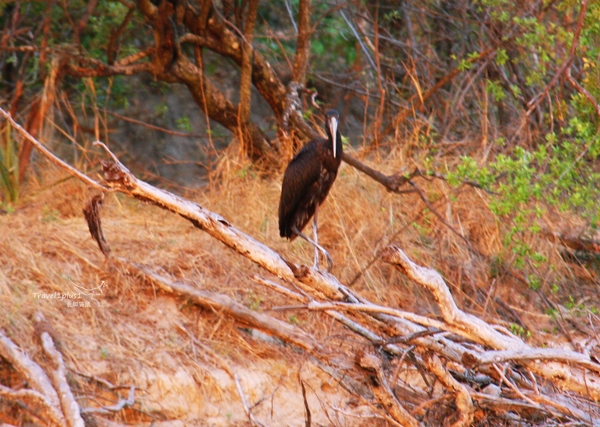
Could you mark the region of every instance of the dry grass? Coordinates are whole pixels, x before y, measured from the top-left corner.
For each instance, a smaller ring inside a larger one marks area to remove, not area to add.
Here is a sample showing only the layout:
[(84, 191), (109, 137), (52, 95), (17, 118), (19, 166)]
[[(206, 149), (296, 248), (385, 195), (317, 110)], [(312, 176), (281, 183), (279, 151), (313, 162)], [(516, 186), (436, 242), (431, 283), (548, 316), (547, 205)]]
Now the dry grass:
[[(107, 391), (78, 373), (104, 378), (116, 385), (137, 385), (139, 405), (116, 416), (119, 421), (144, 422), (179, 418), (191, 423), (218, 425), (244, 424), (246, 419), (230, 378), (201, 353), (182, 327), (228, 362), (240, 375), (250, 402), (266, 399), (257, 408), (256, 415), (274, 424), (304, 425), (304, 412), (297, 379), (298, 370), (311, 386), (309, 398), (314, 420), (328, 424), (327, 415), (335, 414), (348, 425), (365, 422), (332, 410), (330, 404), (358, 415), (363, 408), (306, 359), (288, 348), (253, 335), (229, 319), (158, 291), (134, 277), (123, 274), (106, 262), (90, 237), (81, 210), (89, 195), (80, 183), (68, 180), (48, 188), (38, 183), (25, 191), (30, 195), (12, 214), (0, 215), (0, 304), (3, 308), (0, 326), (38, 362), (44, 363), (33, 334), (33, 313), (42, 311), (55, 330), (81, 394), (97, 396), (98, 402), (84, 401), (83, 405), (114, 402), (117, 394), (125, 398), (127, 390)], [(557, 321), (546, 314), (546, 299), (562, 307), (571, 295), (576, 302), (584, 298), (585, 307), (598, 306), (597, 279), (592, 269), (562, 260), (561, 247), (528, 236), (549, 261), (538, 268), (548, 280), (536, 293), (518, 278), (518, 273), (496, 272), (495, 259), (510, 267), (511, 258), (502, 247), (502, 224), (488, 211), (486, 193), (466, 186), (454, 191), (444, 181), (418, 181), (442, 217), (473, 243), (473, 250), (428, 210), (416, 194), (391, 195), (378, 184), (344, 164), (331, 193), (320, 212), (320, 241), (330, 252), (335, 262), (333, 273), (359, 293), (376, 302), (429, 315), (436, 313), (435, 304), (425, 292), (411, 284), (397, 271), (377, 259), (379, 251), (391, 243), (399, 244), (416, 262), (433, 267), (445, 276), (460, 308), (510, 327), (516, 314), (532, 333), (530, 340), (548, 345), (561, 345), (568, 338), (577, 342), (589, 333), (584, 318), (565, 308)], [(332, 357), (342, 358), (358, 345), (352, 336), (319, 314), (300, 311), (268, 311), (291, 302), (256, 285), (250, 278), (259, 268), (183, 220), (163, 210), (117, 195), (108, 195), (103, 208), (103, 228), (113, 253), (209, 290), (224, 293), (254, 309), (263, 310), (299, 325), (329, 345)], [(294, 262), (311, 264), (313, 248), (299, 239), (291, 244), (278, 236), (277, 213), (281, 176), (263, 178), (247, 163), (226, 155), (219, 166), (221, 180), (218, 185), (187, 195), (227, 219), (238, 228), (260, 240)], [(76, 292), (76, 285), (90, 289), (105, 283), (99, 303), (88, 308), (68, 308), (64, 301), (34, 298), (34, 293)], [(393, 173), (412, 163), (410, 145), (376, 161), (383, 172)], [(544, 221), (561, 230), (571, 229), (574, 219), (551, 214)], [(42, 181), (51, 183), (60, 176), (49, 170)], [(549, 292), (553, 282), (561, 285), (558, 293)], [(564, 335), (553, 336), (558, 324)], [(3, 368), (3, 379), (10, 382), (9, 373)]]

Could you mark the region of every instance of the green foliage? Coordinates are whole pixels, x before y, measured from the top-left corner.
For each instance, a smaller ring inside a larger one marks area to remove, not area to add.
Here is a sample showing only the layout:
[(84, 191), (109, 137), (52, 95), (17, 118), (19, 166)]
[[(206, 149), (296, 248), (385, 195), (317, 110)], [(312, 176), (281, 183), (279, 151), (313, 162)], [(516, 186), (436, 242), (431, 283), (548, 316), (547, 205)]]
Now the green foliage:
[(508, 62), (509, 58), (506, 50), (502, 48), (501, 48), (497, 50), (496, 55), (496, 62), (499, 66), (503, 66), (504, 65)]
[[(484, 165), (471, 156), (462, 157), (460, 164), (448, 175), (450, 184), (457, 186), (465, 179), (476, 182), (492, 192), (489, 206), (503, 228), (503, 245), (511, 253), (514, 267), (525, 269), (537, 269), (548, 260), (532, 246), (532, 237), (541, 232), (540, 220), (548, 207), (586, 219), (590, 232), (597, 230), (600, 217), (600, 171), (597, 164), (600, 153), (600, 119), (592, 102), (580, 92), (573, 92), (570, 98), (551, 100), (550, 110), (543, 117), (541, 136), (527, 146), (508, 146), (505, 139), (495, 141), (498, 154)], [(560, 19), (541, 19), (537, 16), (527, 16), (524, 10), (505, 0), (478, 0), (479, 10), (486, 12), (500, 28), (512, 27), (516, 36), (514, 40), (496, 50), (495, 64), (507, 77), (513, 69), (521, 73), (510, 81), (496, 77), (486, 79), (485, 89), (495, 102), (504, 103), (521, 98), (527, 93), (525, 100), (543, 91), (559, 67), (566, 60), (573, 37), (573, 29), (560, 25)], [(592, 1), (589, 6), (579, 42), (580, 48), (576, 53), (584, 74), (577, 79), (593, 98), (600, 99), (600, 76), (596, 64), (600, 49), (600, 2)], [(556, 4), (558, 13), (577, 17), (580, 6), (579, 2), (563, 1)], [(540, 289), (543, 283), (531, 273), (527, 278), (531, 289)], [(468, 56), (456, 57), (460, 65), (468, 61)], [(551, 285), (552, 292), (558, 292), (558, 285)], [(538, 108), (547, 108), (545, 103)]]
[(455, 55), (451, 55), (452, 60), (453, 59), (458, 60), (458, 63), (457, 68), (462, 71), (465, 71), (471, 69), (473, 63), (466, 58), (464, 59), (458, 59)]
[[(331, 13), (330, 6), (326, 3), (317, 2), (312, 4), (312, 16), (321, 18), (317, 27), (310, 40), (311, 68), (322, 69), (332, 72), (338, 69), (342, 69), (355, 63), (358, 56), (356, 40), (349, 27), (339, 13)], [(266, 33), (267, 37), (256, 37), (263, 42), (264, 52), (269, 60), (278, 61), (292, 60), (296, 49), (295, 38), (282, 38), (275, 40), (271, 35), (276, 31), (286, 32), (290, 30), (290, 19), (285, 7), (274, 7), (269, 1), (259, 4), (259, 15), (265, 19), (257, 24), (258, 32)], [(299, 0), (291, 0), (289, 3), (294, 15), (297, 16)], [(398, 16), (399, 11), (390, 11), (388, 20), (393, 20), (394, 16)]]
[(327, 16), (321, 29), (319, 37), (313, 37), (311, 40), (311, 52), (317, 61), (317, 65), (326, 66), (328, 62), (344, 60), (343, 65), (348, 66), (355, 62), (358, 54), (356, 43), (350, 30), (341, 17), (337, 14)]
[(584, 299), (579, 301), (575, 299), (572, 295), (569, 295), (567, 300), (564, 305), (567, 310), (568, 310), (572, 316), (586, 316), (590, 313), (596, 315), (598, 311), (597, 307), (593, 306), (589, 306)]
[(546, 144), (538, 146), (534, 151), (519, 147), (506, 154), (499, 154), (494, 161), (482, 166), (472, 157), (463, 157), (456, 170), (448, 174), (449, 182), (453, 185), (458, 185), (464, 180), (474, 181), (493, 192), (489, 206), (492, 211), (506, 227), (503, 243), (516, 255), (515, 266), (523, 269), (529, 262), (534, 268), (546, 261), (545, 257), (534, 249), (525, 240), (526, 235), (536, 235), (542, 230), (536, 220), (544, 214), (547, 205), (554, 206), (563, 211), (571, 211), (588, 220), (591, 228), (596, 230), (600, 216), (600, 174), (594, 170), (594, 163), (584, 161), (586, 150), (590, 160), (597, 158), (598, 154), (592, 154), (591, 148), (599, 144), (597, 136), (588, 136), (588, 148), (583, 144), (584, 134), (590, 135), (589, 122), (582, 122), (580, 118), (573, 118), (571, 131), (578, 136), (579, 144), (573, 143), (570, 137), (559, 141), (555, 135), (547, 135)]
[(346, 136), (342, 135), (342, 140), (343, 148), (346, 149), (350, 147), (350, 140)]
[(503, 89), (502, 85), (496, 82), (489, 80), (487, 82), (487, 91), (493, 97), (495, 101), (499, 101), (503, 100), (506, 96), (506, 94)]
[(260, 308), (263, 300), (263, 298), (258, 296), (253, 292), (250, 292), (247, 297), (247, 304), (248, 308), (254, 311), (259, 311)]
[(162, 102), (162, 103), (157, 104), (154, 109), (156, 114), (161, 118), (165, 116), (169, 109), (168, 105), (166, 103)]
[(181, 130), (185, 132), (192, 133), (193, 130), (189, 117), (185, 116), (180, 117), (182, 118), (176, 119), (176, 121), (177, 127)]
[[(107, 54), (111, 34), (120, 26), (128, 12), (128, 8), (122, 2), (111, 0), (100, 0), (93, 14), (89, 17), (89, 21), (84, 30), (80, 35), (80, 41), (85, 54), (104, 62), (107, 60)], [(98, 78), (94, 80), (95, 89), (93, 93), (93, 101), (100, 108), (118, 109), (128, 107), (130, 99), (136, 90), (129, 77), (125, 76), (116, 76), (109, 78)], [(115, 60), (120, 59), (139, 50), (139, 44), (143, 35), (151, 36), (140, 13), (134, 13), (132, 18), (126, 26), (120, 38)], [(71, 27), (61, 7), (57, 5), (52, 10), (52, 36), (50, 45), (58, 45), (67, 37)], [(88, 1), (75, 0), (69, 2), (69, 12), (73, 21), (77, 22), (86, 11)], [(83, 99), (87, 96), (91, 96), (85, 82), (80, 80), (70, 82)]]
[(522, 338), (530, 338), (532, 335), (530, 331), (517, 324), (510, 324), (510, 329), (513, 334), (518, 336)]

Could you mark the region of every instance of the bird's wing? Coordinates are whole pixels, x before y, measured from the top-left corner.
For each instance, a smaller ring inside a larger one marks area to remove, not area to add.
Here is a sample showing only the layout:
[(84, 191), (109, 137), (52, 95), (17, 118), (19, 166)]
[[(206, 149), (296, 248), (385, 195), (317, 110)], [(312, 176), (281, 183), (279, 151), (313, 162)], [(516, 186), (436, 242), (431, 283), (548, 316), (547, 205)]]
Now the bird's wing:
[(311, 191), (311, 187), (318, 181), (321, 167), (321, 163), (318, 154), (317, 145), (317, 141), (312, 141), (301, 149), (289, 164), (285, 172), (282, 187), (279, 209), (279, 218), (280, 232), (282, 236), (289, 237), (292, 225), (291, 223), (294, 212), (298, 209), (299, 204), (306, 198)]

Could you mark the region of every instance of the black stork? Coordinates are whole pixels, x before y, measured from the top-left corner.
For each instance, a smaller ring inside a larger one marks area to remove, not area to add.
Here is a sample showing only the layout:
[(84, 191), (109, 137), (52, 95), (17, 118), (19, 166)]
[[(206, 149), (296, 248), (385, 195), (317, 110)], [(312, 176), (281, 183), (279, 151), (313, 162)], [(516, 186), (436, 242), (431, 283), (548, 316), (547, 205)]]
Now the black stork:
[[(299, 236), (312, 244), (315, 248), (314, 258), (315, 268), (318, 268), (318, 255), (319, 250), (326, 256), (330, 270), (334, 262), (328, 252), (318, 244), (317, 210), (327, 196), (336, 178), (341, 161), (343, 147), (340, 133), (338, 129), (339, 115), (336, 110), (329, 110), (326, 114), (326, 130), (328, 139), (318, 138), (311, 141), (302, 148), (289, 163), (284, 174), (279, 207), (279, 222), (280, 236), (288, 238), (292, 241)], [(307, 237), (302, 231), (311, 218), (313, 218), (314, 241)]]

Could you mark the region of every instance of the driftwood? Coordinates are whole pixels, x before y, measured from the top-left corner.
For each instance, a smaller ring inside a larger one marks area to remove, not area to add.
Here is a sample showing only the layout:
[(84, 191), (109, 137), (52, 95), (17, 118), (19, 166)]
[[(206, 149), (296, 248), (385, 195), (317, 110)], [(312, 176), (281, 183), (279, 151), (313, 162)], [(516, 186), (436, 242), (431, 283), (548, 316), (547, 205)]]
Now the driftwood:
[[(113, 161), (103, 163), (106, 184), (113, 189), (153, 203), (178, 214), (249, 259), (255, 262), (284, 281), (298, 286), (313, 299), (324, 299), (346, 301), (345, 307), (336, 308), (347, 310), (365, 306), (364, 311), (400, 330), (404, 334), (417, 332), (425, 326), (434, 326), (442, 331), (458, 334), (473, 342), (468, 348), (443, 338), (425, 336), (415, 339), (414, 343), (464, 366), (476, 367), (481, 353), (487, 361), (485, 347), (476, 348), (477, 344), (497, 350), (518, 350), (525, 353), (530, 350), (539, 355), (539, 349), (532, 349), (520, 339), (506, 331), (501, 331), (478, 318), (463, 312), (457, 308), (447, 286), (439, 274), (433, 270), (416, 265), (397, 247), (389, 247), (383, 259), (399, 267), (409, 278), (432, 292), (439, 305), (444, 321), (432, 323), (434, 319), (420, 319), (415, 315), (400, 315), (386, 307), (379, 307), (354, 295), (332, 275), (311, 268), (296, 266), (259, 242), (239, 231), (226, 220), (200, 206), (137, 179), (113, 156)], [(560, 387), (594, 399), (600, 398), (600, 378), (598, 374), (599, 367), (588, 356), (564, 350), (554, 353), (555, 358), (528, 362), (521, 356), (520, 360), (532, 371)], [(458, 418), (456, 425), (467, 425), (471, 418), (464, 389), (449, 381), (441, 366), (431, 359), (426, 363), (435, 375), (456, 397), (466, 414)], [(327, 307), (330, 311), (336, 309), (335, 304)], [(566, 360), (575, 366), (560, 363)], [(564, 416), (572, 417), (572, 411)]]
[[(81, 408), (76, 399), (67, 380), (66, 375), (67, 368), (62, 355), (49, 332), (52, 328), (41, 313), (36, 313), (35, 317), (37, 337), (46, 356), (46, 363), (41, 365), (32, 360), (27, 353), (22, 350), (0, 329), (0, 357), (6, 360), (15, 370), (18, 375), (25, 379), (29, 388), (14, 389), (0, 384), (0, 397), (6, 401), (17, 402), (44, 425), (75, 427), (84, 427), (87, 421), (95, 425), (115, 427), (123, 425), (101, 418), (92, 417), (92, 414), (107, 414), (119, 411), (126, 407), (130, 407), (135, 403), (134, 392), (135, 387), (130, 387), (128, 399), (122, 399), (113, 406)], [(2, 422), (0, 418), (0, 426), (9, 425)], [(88, 414), (84, 422), (83, 414)]]
[(133, 275), (138, 275), (158, 286), (164, 291), (175, 294), (189, 299), (194, 303), (205, 308), (209, 308), (232, 318), (242, 323), (261, 330), (288, 343), (291, 343), (309, 352), (319, 348), (319, 343), (303, 331), (287, 323), (261, 313), (252, 310), (222, 294), (218, 294), (199, 289), (187, 283), (177, 282), (171, 280), (154, 272), (145, 266), (141, 266), (121, 258), (113, 258), (112, 261), (123, 271)]
[[(58, 394), (54, 388), (50, 380), (43, 369), (37, 364), (31, 360), (27, 354), (23, 353), (21, 349), (2, 331), (0, 331), (0, 352), (3, 358), (9, 362), (16, 370), (24, 376), (31, 388), (42, 396), (48, 403), (50, 407), (56, 408), (60, 406)], [(57, 416), (52, 419), (62, 419), (56, 411)]]
[[(66, 380), (66, 368), (61, 354), (56, 348), (53, 340), (49, 333), (44, 331), (40, 336), (41, 343), (45, 353), (51, 362), (50, 377), (54, 387), (58, 393), (62, 410), (65, 415), (68, 427), (84, 427), (84, 422), (80, 413), (80, 409)], [(44, 321), (43, 316), (38, 313), (38, 322)]]
[[(50, 362), (48, 367), (44, 368), (35, 362), (12, 341), (4, 332), (0, 329), (0, 356), (9, 362), (15, 369), (19, 375), (26, 379), (28, 384), (32, 388), (15, 390), (0, 384), (0, 396), (7, 400), (20, 402), (43, 422), (50, 422), (60, 426), (81, 427), (85, 425), (82, 419), (79, 406), (75, 400), (66, 379), (66, 369), (62, 356), (55, 346), (53, 339), (44, 327), (36, 328), (39, 332), (39, 338), (45, 353), (48, 357)], [(39, 325), (45, 321), (42, 314), (38, 313), (35, 318)]]
[[(503, 419), (517, 422), (549, 416), (562, 423), (576, 423), (580, 425), (596, 425), (600, 419), (591, 402), (600, 399), (600, 366), (586, 354), (566, 350), (533, 348), (506, 330), (488, 323), (459, 309), (442, 277), (432, 269), (416, 265), (399, 247), (389, 246), (383, 254), (383, 260), (399, 268), (407, 277), (433, 294), (441, 313), (440, 320), (377, 305), (354, 293), (333, 275), (287, 261), (273, 250), (235, 228), (229, 221), (199, 205), (137, 179), (103, 144), (99, 143), (113, 159), (102, 163), (106, 183), (95, 183), (94, 187), (122, 192), (145, 202), (150, 202), (179, 215), (241, 255), (254, 262), (279, 280), (254, 277), (256, 281), (300, 303), (283, 309), (320, 311), (333, 318), (353, 333), (372, 344), (373, 351), (356, 358), (353, 382), (372, 384), (371, 395), (351, 385), (346, 388), (373, 405), (376, 399), (382, 406), (379, 415), (399, 425), (422, 425), (421, 415), (438, 402), (451, 400), (456, 405), (448, 419), (454, 426), (466, 426), (475, 420), (474, 404)], [(314, 353), (325, 372), (334, 374), (336, 364), (327, 358), (318, 359), (321, 345), (306, 333), (292, 328), (277, 329), (273, 325), (282, 326), (280, 322), (255, 318), (249, 321), (253, 326)], [(137, 265), (136, 270), (165, 289), (185, 295), (199, 295), (196, 302), (211, 306), (219, 301), (199, 302), (208, 295), (190, 285), (177, 285), (169, 279), (155, 275), (151, 267)], [(421, 375), (408, 385), (396, 373), (403, 367)], [(397, 390), (407, 389), (419, 391), (412, 401), (403, 399)], [(125, 264), (105, 253), (120, 270), (132, 269), (133, 263)], [(234, 308), (226, 313), (231, 316), (240, 315), (233, 301), (220, 300)], [(384, 361), (383, 353), (396, 362), (395, 367)], [(435, 383), (440, 384), (442, 391), (434, 389)], [(18, 129), (18, 125), (8, 116), (8, 120)]]

